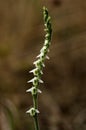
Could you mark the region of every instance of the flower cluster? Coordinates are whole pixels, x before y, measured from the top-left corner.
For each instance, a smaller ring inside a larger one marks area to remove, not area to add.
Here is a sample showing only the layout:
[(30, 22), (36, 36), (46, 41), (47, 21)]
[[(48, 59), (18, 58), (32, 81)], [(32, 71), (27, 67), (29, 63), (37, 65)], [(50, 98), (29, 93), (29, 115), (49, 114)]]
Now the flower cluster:
[(37, 97), (38, 93), (41, 93), (41, 90), (39, 88), (39, 84), (44, 82), (41, 80), (41, 77), (43, 73), (43, 67), (45, 67), (44, 61), (46, 60), (44, 59), (49, 59), (48, 55), (47, 57), (47, 53), (49, 50), (49, 48), (51, 41), (52, 28), (51, 27), (51, 19), (48, 13), (48, 12), (47, 8), (43, 7), (43, 13), (44, 21), (45, 29), (44, 29), (46, 33), (43, 47), (42, 48), (40, 51), (40, 53), (37, 57), (37, 59), (33, 64), (35, 65), (35, 69), (31, 70), (30, 73), (33, 73), (34, 76), (35, 77), (26, 83), (30, 83), (31, 81), (32, 85), (32, 88), (29, 89), (25, 92), (31, 92), (31, 93), (33, 97), (33, 107), (29, 110), (26, 112), (28, 113), (32, 116), (34, 117), (35, 115), (39, 113), (37, 106)]

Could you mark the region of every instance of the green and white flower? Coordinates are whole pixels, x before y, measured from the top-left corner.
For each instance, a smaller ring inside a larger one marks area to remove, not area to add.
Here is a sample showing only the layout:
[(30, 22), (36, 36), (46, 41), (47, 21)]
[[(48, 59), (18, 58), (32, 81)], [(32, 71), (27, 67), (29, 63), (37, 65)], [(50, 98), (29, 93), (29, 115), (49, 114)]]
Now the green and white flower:
[(27, 92), (31, 92), (33, 94), (31, 95), (36, 95), (38, 93), (42, 93), (42, 91), (41, 90), (36, 88), (37, 87), (32, 87), (29, 89), (25, 91)]
[(33, 108), (32, 108), (27, 111), (25, 112), (28, 113), (33, 117), (34, 117), (37, 112), (38, 115), (39, 111), (37, 109)]

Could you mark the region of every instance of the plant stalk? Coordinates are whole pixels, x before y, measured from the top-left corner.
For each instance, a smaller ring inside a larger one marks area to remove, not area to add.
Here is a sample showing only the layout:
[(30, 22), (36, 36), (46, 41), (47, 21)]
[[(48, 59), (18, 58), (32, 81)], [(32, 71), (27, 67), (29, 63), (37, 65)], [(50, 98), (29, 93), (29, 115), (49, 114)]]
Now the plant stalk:
[(38, 117), (39, 110), (38, 109), (38, 93), (41, 93), (41, 90), (39, 88), (40, 83), (44, 83), (43, 82), (41, 79), (41, 77), (43, 73), (42, 70), (43, 72), (43, 67), (45, 67), (44, 61), (46, 60), (44, 59), (49, 59), (49, 56), (48, 58), (47, 54), (49, 50), (49, 47), (51, 43), (51, 38), (52, 30), (51, 23), (51, 19), (48, 13), (48, 11), (46, 7), (43, 7), (43, 14), (45, 29), (44, 29), (46, 33), (45, 36), (45, 38), (43, 46), (41, 50), (40, 49), (40, 53), (37, 57), (37, 59), (34, 63), (35, 67), (35, 69), (31, 70), (30, 73), (33, 73), (34, 77), (34, 78), (28, 81), (27, 83), (31, 83), (32, 81), (32, 87), (25, 92), (31, 92), (33, 99), (33, 107), (28, 110), (27, 113), (29, 113), (34, 119), (35, 130), (40, 130), (39, 126)]
[[(41, 130), (39, 128), (38, 115), (39, 114), (35, 113), (34, 120), (34, 122), (35, 130)], [(38, 109), (38, 94), (37, 94), (33, 96), (33, 105), (35, 109)]]

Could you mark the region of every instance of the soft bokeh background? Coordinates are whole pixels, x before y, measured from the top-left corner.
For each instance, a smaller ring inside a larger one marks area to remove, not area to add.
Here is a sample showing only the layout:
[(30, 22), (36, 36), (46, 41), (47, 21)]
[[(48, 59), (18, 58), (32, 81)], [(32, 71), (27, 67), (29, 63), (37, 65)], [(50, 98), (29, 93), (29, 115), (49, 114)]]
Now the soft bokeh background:
[(0, 0), (0, 130), (34, 130), (33, 122), (32, 118), (25, 113), (32, 105), (32, 99), (31, 95), (26, 93), (26, 89), (30, 88), (32, 84), (27, 84), (27, 80), (31, 79), (33, 76), (28, 72), (34, 67), (32, 63), (35, 59), (36, 55), (38, 55), (39, 51), (43, 44), (44, 36), (43, 28), (44, 30), (42, 15), (42, 6), (46, 5), (52, 18), (53, 33), (52, 42), (49, 55), (51, 57), (49, 61), (46, 61), (46, 67), (44, 70), (44, 76), (41, 78), (44, 80), (44, 84), (40, 86), (42, 93), (39, 97), (39, 107), (40, 113), (39, 118), (41, 130), (86, 130), (86, 0), (26, 0)]

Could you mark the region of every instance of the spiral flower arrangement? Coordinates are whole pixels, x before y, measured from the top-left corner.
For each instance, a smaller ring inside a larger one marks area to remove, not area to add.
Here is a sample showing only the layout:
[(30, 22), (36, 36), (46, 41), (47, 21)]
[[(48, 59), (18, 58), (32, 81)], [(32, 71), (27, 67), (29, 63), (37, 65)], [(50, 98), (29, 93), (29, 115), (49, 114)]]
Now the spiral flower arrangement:
[(46, 60), (44, 59), (49, 59), (49, 56), (48, 58), (47, 54), (49, 51), (49, 49), (51, 42), (52, 29), (51, 24), (51, 19), (49, 15), (48, 10), (46, 7), (43, 7), (43, 12), (44, 24), (45, 28), (44, 31), (46, 32), (45, 37), (44, 44), (41, 50), (40, 49), (40, 53), (37, 57), (37, 60), (33, 63), (35, 66), (35, 68), (29, 72), (32, 73), (33, 73), (34, 76), (35, 77), (26, 83), (30, 83), (31, 82), (32, 83), (32, 87), (29, 89), (25, 91), (27, 92), (31, 92), (33, 99), (33, 107), (29, 109), (26, 113), (29, 113), (34, 119), (35, 126), (35, 130), (39, 130), (38, 117), (39, 110), (38, 109), (38, 93), (41, 93), (41, 90), (39, 88), (40, 83), (44, 83), (43, 82), (41, 79), (41, 77), (43, 73), (43, 67), (45, 67), (44, 61)]

